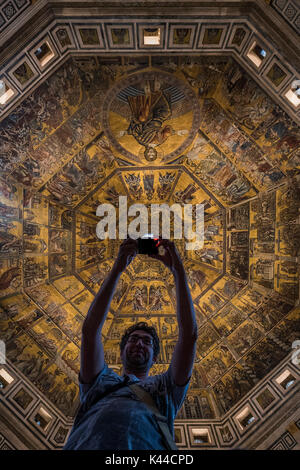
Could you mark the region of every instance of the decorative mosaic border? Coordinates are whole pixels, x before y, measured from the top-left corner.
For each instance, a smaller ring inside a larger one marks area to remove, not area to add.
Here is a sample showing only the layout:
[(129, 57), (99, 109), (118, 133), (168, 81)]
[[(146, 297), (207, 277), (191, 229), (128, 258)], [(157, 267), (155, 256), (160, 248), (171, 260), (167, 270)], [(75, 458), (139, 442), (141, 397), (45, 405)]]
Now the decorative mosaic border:
[(290, 450), (294, 448), (297, 444), (297, 442), (291, 434), (287, 431), (278, 439), (276, 441), (268, 450)]
[[(300, 105), (294, 107), (285, 96), (295, 81), (299, 79), (296, 69), (281, 56), (275, 44), (266, 41), (266, 36), (255, 28), (248, 19), (231, 19), (223, 18), (211, 20), (206, 18), (194, 18), (188, 17), (177, 19), (161, 19), (157, 27), (161, 28), (161, 45), (143, 45), (141, 34), (144, 26), (149, 26), (149, 20), (128, 17), (123, 19), (124, 23), (119, 20), (96, 18), (83, 20), (59, 18), (51, 22), (47, 29), (34, 38), (21, 51), (2, 67), (0, 81), (13, 92), (4, 103), (0, 104), (0, 120), (7, 116), (20, 101), (37, 87), (70, 56), (111, 55), (122, 53), (129, 56), (133, 53), (143, 55), (164, 55), (174, 53), (192, 56), (223, 55), (232, 56), (293, 119), (300, 117)], [(265, 50), (266, 55), (257, 67), (248, 56), (255, 41)], [(48, 49), (48, 56), (44, 51), (44, 59), (38, 60), (43, 46)]]
[(0, 3), (0, 32), (4, 31), (21, 13), (31, 5), (31, 0), (2, 0)]
[(272, 0), (271, 6), (285, 19), (296, 32), (300, 33), (300, 6), (297, 6), (297, 0)]
[[(175, 420), (174, 425), (178, 448), (184, 450), (192, 449), (197, 450), (219, 450), (229, 448), (243, 448), (243, 443), (247, 442), (247, 439), (257, 433), (260, 428), (266, 423), (269, 417), (282, 408), (285, 402), (296, 393), (299, 388), (300, 377), (299, 372), (290, 362), (290, 358), (286, 358), (255, 387), (220, 420)], [(286, 431), (269, 449), (276, 449), (280, 448), (289, 449), (293, 448), (297, 443), (293, 437)], [(275, 380), (287, 369), (292, 373), (296, 380), (290, 388), (286, 390)], [(254, 419), (243, 429), (239, 422), (238, 417), (244, 409), (248, 409)], [(198, 443), (194, 441), (193, 434), (193, 430), (200, 430), (206, 429), (208, 437), (208, 442)], [(267, 390), (273, 397), (271, 402), (263, 408), (259, 404), (261, 395)]]
[[(180, 450), (192, 449), (197, 450), (220, 450), (228, 448), (241, 448), (248, 438), (256, 434), (261, 427), (266, 424), (269, 418), (281, 409), (288, 400), (293, 398), (299, 387), (300, 378), (299, 369), (293, 365), (289, 354), (281, 363), (260, 382), (238, 403), (220, 419), (205, 419), (175, 420), (174, 426), (177, 445)], [(14, 380), (12, 383), (0, 391), (7, 410), (20, 420), (28, 430), (50, 449), (58, 449), (64, 446), (73, 424), (73, 420), (65, 418), (59, 410), (37, 391), (34, 385), (28, 382), (25, 376), (7, 363), (5, 367)], [(273, 443), (269, 449), (275, 450), (286, 449), (292, 449), (297, 443), (289, 432), (285, 432), (282, 436)], [(49, 425), (45, 431), (37, 425), (34, 418), (41, 407), (47, 410), (51, 418)], [(276, 380), (286, 370), (292, 373), (296, 380), (286, 391)], [(246, 407), (254, 418), (243, 430), (237, 418)], [(25, 408), (17, 404), (15, 398), (22, 388), (32, 400)], [(208, 442), (195, 442), (193, 435), (193, 430), (205, 430), (208, 437)], [(269, 404), (262, 408), (259, 404), (261, 395), (267, 390), (273, 397)], [(0, 433), (0, 449), (3, 445), (8, 444)]]

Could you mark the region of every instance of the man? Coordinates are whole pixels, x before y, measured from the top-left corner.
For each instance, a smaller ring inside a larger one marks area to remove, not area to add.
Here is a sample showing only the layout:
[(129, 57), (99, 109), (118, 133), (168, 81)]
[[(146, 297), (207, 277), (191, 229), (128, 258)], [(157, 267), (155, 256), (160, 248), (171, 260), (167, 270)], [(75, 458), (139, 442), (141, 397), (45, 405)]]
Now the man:
[(138, 241), (128, 238), (121, 245), (117, 258), (111, 271), (93, 301), (84, 322), (82, 331), (81, 364), (79, 379), (80, 385), (81, 407), (77, 415), (69, 438), (64, 448), (66, 450), (88, 449), (107, 450), (164, 450), (172, 448), (160, 425), (160, 421), (150, 407), (129, 387), (139, 385), (140, 390), (148, 392), (159, 412), (164, 418), (172, 441), (173, 435), (173, 421), (184, 400), (192, 372), (196, 348), (197, 328), (194, 309), (183, 265), (174, 243), (164, 239), (160, 240), (164, 253), (150, 256), (163, 262), (171, 271), (174, 276), (176, 290), (178, 327), (179, 333), (169, 368), (165, 373), (148, 377), (149, 371), (159, 354), (159, 342), (155, 329), (142, 322), (132, 326), (125, 332), (120, 344), (123, 373), (121, 377), (106, 365), (104, 358), (104, 353), (101, 338), (101, 332), (119, 277), (138, 253)]

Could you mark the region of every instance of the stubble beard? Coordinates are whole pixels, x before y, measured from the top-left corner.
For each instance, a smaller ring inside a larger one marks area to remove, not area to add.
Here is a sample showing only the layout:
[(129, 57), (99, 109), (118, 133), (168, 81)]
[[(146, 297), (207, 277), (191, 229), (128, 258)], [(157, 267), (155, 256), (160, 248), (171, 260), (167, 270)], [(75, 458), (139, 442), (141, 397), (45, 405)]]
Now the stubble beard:
[(150, 367), (149, 362), (149, 355), (147, 352), (141, 351), (142, 354), (138, 355), (134, 352), (126, 351), (126, 368), (129, 370), (142, 372), (146, 372), (149, 368)]

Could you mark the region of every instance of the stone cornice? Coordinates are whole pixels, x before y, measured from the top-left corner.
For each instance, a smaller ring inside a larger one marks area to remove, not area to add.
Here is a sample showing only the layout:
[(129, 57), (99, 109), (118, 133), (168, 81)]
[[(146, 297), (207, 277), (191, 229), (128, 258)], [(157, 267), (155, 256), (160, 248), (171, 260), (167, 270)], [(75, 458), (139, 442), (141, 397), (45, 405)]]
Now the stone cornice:
[(74, 1), (70, 2), (61, 0), (43, 0), (36, 3), (20, 15), (7, 30), (0, 35), (0, 64), (4, 64), (7, 60), (19, 50), (39, 32), (43, 30), (54, 18), (73, 17), (100, 17), (113, 15), (115, 19), (125, 17), (137, 18), (148, 14), (153, 18), (157, 15), (163, 18), (171, 17), (179, 18), (183, 15), (206, 17), (226, 18), (248, 17), (255, 27), (266, 33), (279, 48), (282, 54), (292, 61), (295, 68), (299, 63), (299, 40), (298, 36), (277, 13), (273, 8), (266, 4), (265, 0), (208, 1), (190, 0), (178, 2), (166, 1), (158, 3), (151, 0), (142, 2), (128, 0), (124, 2), (116, 1)]

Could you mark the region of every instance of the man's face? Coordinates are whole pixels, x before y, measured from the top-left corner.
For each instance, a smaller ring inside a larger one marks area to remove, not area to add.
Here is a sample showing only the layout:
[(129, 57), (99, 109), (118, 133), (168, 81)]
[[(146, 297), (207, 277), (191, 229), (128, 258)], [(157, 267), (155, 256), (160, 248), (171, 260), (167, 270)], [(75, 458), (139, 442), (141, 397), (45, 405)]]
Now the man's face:
[(153, 148), (149, 148), (144, 154), (147, 161), (152, 161), (156, 160), (157, 156), (157, 153), (155, 149)]
[(129, 337), (122, 353), (122, 358), (123, 364), (127, 370), (138, 371), (148, 371), (157, 358), (154, 357), (153, 346), (153, 340), (152, 336), (143, 330), (136, 330), (131, 333)]

